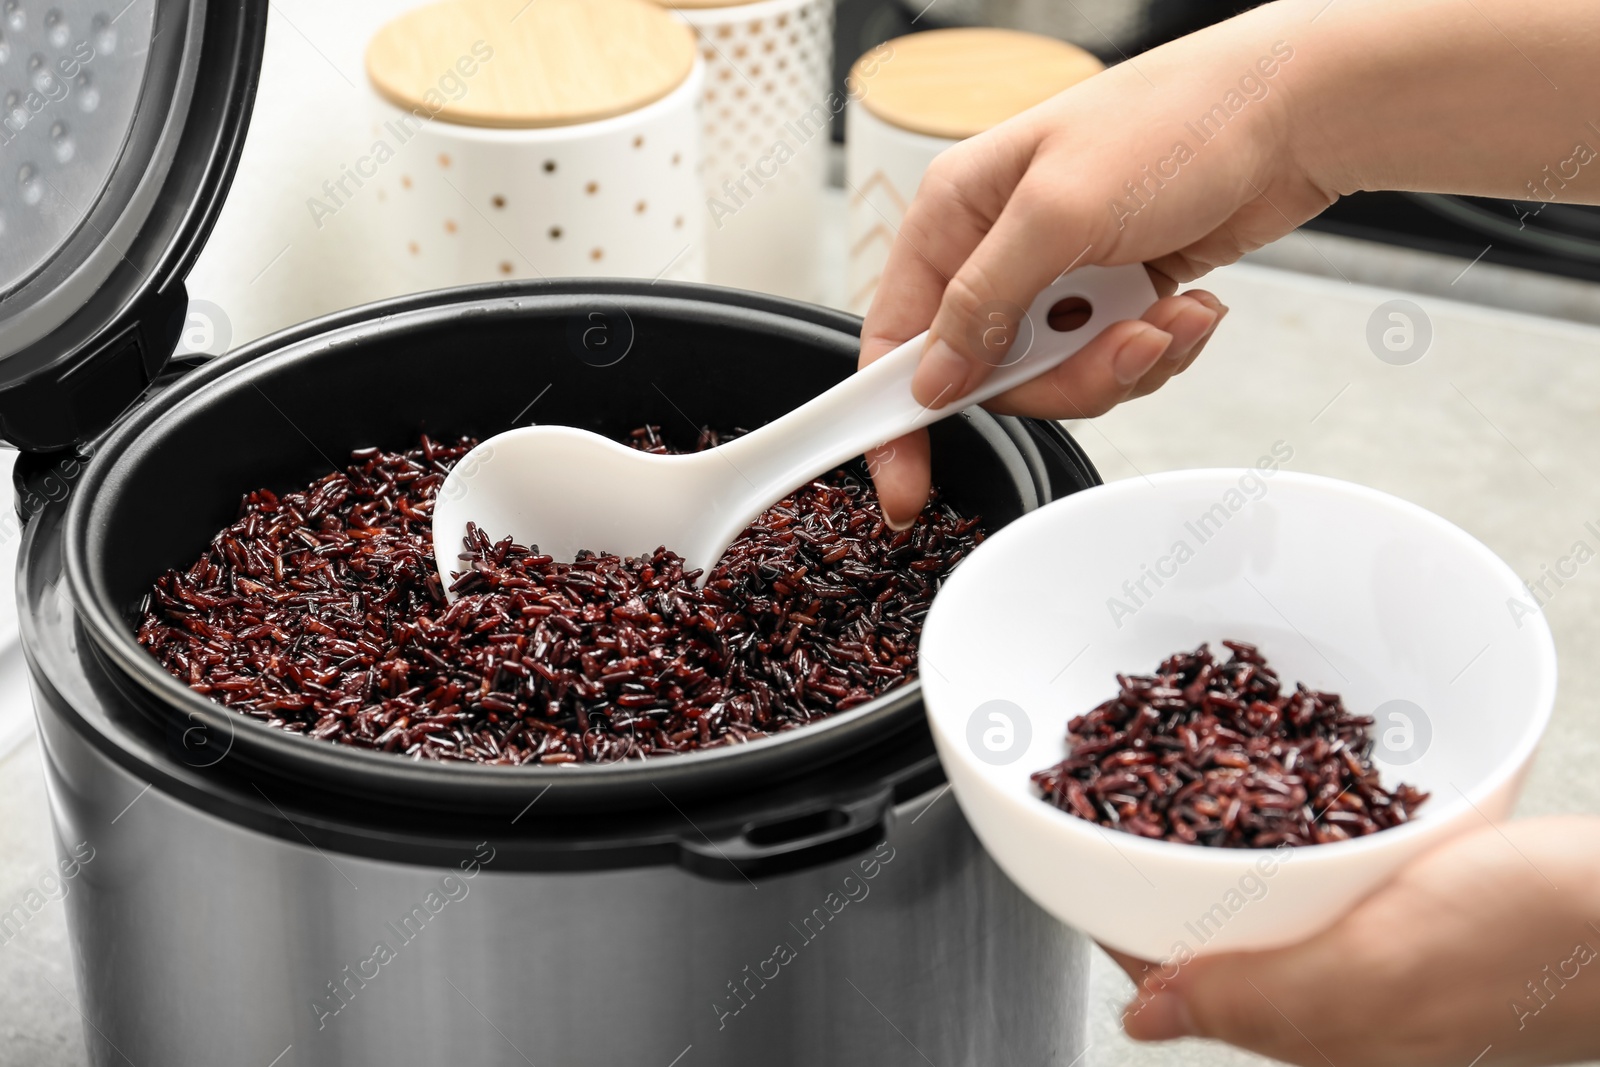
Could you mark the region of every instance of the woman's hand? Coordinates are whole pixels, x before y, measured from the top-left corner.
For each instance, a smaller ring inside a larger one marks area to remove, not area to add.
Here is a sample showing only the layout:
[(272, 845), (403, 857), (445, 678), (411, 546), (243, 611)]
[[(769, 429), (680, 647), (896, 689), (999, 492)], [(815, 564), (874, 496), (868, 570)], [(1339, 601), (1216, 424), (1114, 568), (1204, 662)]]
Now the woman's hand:
[[(1226, 310), (1201, 290), (1174, 296), (1179, 286), (1284, 235), (1345, 193), (1366, 189), (1407, 189), (1570, 202), (1600, 202), (1600, 117), (1590, 113), (1600, 93), (1600, 25), (1588, 0), (1277, 0), (1216, 26), (1139, 55), (942, 154), (929, 169), (904, 220), (865, 322), (860, 361), (868, 364), (927, 328), (933, 337), (913, 383), (918, 401), (940, 408), (960, 401), (1004, 354), (978, 345), (997, 311), (1012, 320), (1063, 270), (1077, 265), (1146, 263), (1163, 298), (1139, 321), (1114, 324), (1059, 368), (990, 402), (992, 410), (1049, 418), (1091, 417), (1157, 388), (1191, 363)], [(886, 516), (898, 526), (910, 524), (928, 496), (927, 435), (913, 434), (868, 455)]]
[(1600, 1057), (1600, 817), (1560, 817), (1512, 822), (1475, 831), (1428, 853), (1330, 928), (1302, 944), (1277, 951), (1202, 956), (1178, 968), (1176, 976), (1165, 982), (1158, 967), (1112, 953), (1139, 987), (1123, 1018), (1128, 1035), (1146, 1042), (1193, 1035), (1214, 1038), (1305, 1067), (1486, 1067), (1567, 1063)]
[[(1214, 296), (1200, 289), (1174, 296), (1178, 286), (1287, 233), (1334, 198), (1308, 180), (1287, 150), (1285, 105), (1296, 59), (1294, 49), (1270, 23), (1253, 31), (1228, 24), (1126, 62), (939, 156), (926, 174), (902, 225), (863, 328), (862, 366), (931, 326), (932, 339), (912, 386), (918, 401), (938, 408), (955, 402), (982, 381), (998, 354), (978, 343), (997, 309), (1009, 321), (1069, 265), (1146, 263), (1161, 298), (1139, 321), (1115, 323), (1059, 368), (988, 403), (990, 410), (1048, 418), (1095, 417), (1130, 397), (1146, 394), (1189, 366), (1227, 311)], [(895, 526), (912, 521), (929, 493), (927, 437), (920, 432), (890, 443), (868, 457), (885, 513)]]

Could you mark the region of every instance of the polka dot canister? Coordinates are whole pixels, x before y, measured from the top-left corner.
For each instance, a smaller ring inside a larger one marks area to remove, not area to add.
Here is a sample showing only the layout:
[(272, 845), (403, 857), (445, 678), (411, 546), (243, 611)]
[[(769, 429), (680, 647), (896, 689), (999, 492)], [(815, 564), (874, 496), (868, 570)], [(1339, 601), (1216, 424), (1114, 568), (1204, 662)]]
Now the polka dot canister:
[(698, 170), (701, 152), (698, 106), (704, 71), (691, 31), (645, 0), (455, 0), (410, 11), (380, 29), (367, 50), (367, 72), (373, 91), (373, 151), (353, 164), (359, 178), (377, 184), (370, 220), (373, 269), (393, 276), (394, 288), (417, 290), (507, 278), (587, 275), (704, 280), (705, 223)]
[(708, 247), (708, 276), (711, 282), (809, 300), (818, 299), (822, 282), (818, 240), (833, 116), (844, 108), (844, 97), (832, 90), (832, 49), (834, 0), (760, 0), (742, 3), (725, 0), (661, 0), (694, 29), (707, 74), (701, 93), (704, 149), (703, 178)]

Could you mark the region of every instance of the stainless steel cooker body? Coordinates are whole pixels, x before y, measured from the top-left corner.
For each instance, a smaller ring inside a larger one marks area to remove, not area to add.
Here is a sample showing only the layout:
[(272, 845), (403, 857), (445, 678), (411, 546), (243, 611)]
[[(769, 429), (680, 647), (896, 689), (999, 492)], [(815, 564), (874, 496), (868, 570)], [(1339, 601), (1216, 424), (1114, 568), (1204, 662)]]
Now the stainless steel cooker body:
[[(983, 853), (945, 787), (913, 682), (822, 724), (742, 747), (603, 768), (482, 768), (420, 764), (282, 734), (211, 704), (165, 674), (131, 639), (140, 595), (159, 570), (190, 560), (230, 517), (242, 490), (301, 483), (356, 446), (403, 444), (417, 432), (489, 434), (531, 416), (615, 433), (644, 422), (757, 426), (850, 373), (858, 320), (790, 302), (702, 287), (578, 281), (496, 286), (409, 298), (298, 327), (181, 377), (113, 426), (86, 467), (36, 458), (22, 466), (22, 498), (39, 504), (26, 529), (17, 585), (66, 896), (87, 1040), (94, 1064), (660, 1064), (1072, 1064), (1082, 1051), (1087, 945), (1024, 898)], [(943, 423), (935, 435), (935, 475), (952, 500), (997, 524), (1098, 479), (1060, 428), (974, 413)]]
[(51, 802), (62, 856), (88, 855), (66, 897), (93, 1064), (423, 1065), (454, 1064), (619, 1065), (910, 1065), (1069, 1064), (1082, 1049), (1087, 943), (1026, 900), (982, 852), (953, 799), (936, 790), (897, 807), (884, 842), (846, 860), (775, 878), (712, 880), (671, 865), (577, 874), (496, 871), (510, 818), (480, 827), (481, 838), (452, 866), (417, 866), (352, 856), (241, 829), (145, 783), (108, 760), (42, 701)]

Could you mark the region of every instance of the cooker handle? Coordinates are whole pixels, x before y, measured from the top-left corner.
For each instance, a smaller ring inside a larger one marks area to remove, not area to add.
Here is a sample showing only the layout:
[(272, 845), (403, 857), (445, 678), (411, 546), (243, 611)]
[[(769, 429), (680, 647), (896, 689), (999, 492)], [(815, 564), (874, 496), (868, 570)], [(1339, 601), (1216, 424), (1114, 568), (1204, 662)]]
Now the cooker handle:
[(834, 862), (868, 850), (884, 840), (893, 818), (894, 792), (890, 785), (867, 794), (787, 811), (780, 815), (746, 822), (729, 834), (713, 837), (691, 829), (679, 841), (678, 864), (700, 876), (717, 881), (738, 881), (790, 872)]

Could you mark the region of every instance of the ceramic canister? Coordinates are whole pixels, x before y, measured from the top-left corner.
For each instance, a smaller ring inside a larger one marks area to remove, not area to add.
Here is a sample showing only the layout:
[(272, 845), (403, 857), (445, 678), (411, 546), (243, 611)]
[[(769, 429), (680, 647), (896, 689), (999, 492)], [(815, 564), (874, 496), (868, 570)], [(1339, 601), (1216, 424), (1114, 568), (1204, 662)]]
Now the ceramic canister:
[(1071, 44), (1037, 35), (1004, 29), (966, 28), (932, 31), (899, 38), (859, 59), (851, 71), (852, 97), (847, 109), (848, 309), (863, 314), (871, 304), (891, 246), (926, 168), (940, 152), (1005, 120), (1104, 69), (1095, 57)]
[(375, 185), (371, 230), (373, 269), (394, 277), (390, 289), (413, 291), (506, 278), (586, 275), (703, 280), (704, 213), (698, 171), (701, 141), (697, 108), (704, 72), (691, 33), (682, 23), (645, 0), (455, 0), (411, 11), (381, 28), (367, 50), (367, 73), (373, 89), (373, 151), (355, 164), (360, 179)]
[(712, 282), (815, 301), (822, 283), (818, 240), (832, 119), (845, 105), (844, 95), (831, 90), (834, 0), (661, 0), (694, 28), (707, 74), (702, 93), (704, 214), (708, 241), (708, 277)]

